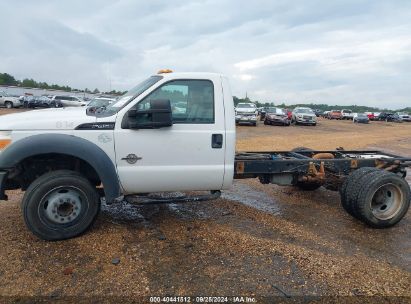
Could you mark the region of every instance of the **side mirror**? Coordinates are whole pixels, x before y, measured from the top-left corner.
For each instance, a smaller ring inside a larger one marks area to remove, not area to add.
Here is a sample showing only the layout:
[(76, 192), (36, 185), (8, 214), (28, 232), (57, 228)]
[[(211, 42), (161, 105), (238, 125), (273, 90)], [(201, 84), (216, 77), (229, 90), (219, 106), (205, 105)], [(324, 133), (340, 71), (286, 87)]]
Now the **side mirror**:
[(128, 113), (128, 127), (131, 129), (152, 129), (172, 126), (172, 114), (171, 105), (169, 100), (161, 99), (156, 100), (150, 100), (150, 109), (144, 109), (130, 110)]

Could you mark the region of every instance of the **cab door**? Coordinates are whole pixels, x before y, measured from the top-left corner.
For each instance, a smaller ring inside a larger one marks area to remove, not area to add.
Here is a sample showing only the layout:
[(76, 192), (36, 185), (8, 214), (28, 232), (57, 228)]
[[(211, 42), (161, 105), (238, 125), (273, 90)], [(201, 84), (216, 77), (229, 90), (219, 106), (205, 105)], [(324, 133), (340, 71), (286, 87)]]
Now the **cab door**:
[[(221, 91), (221, 79), (217, 77), (213, 79), (181, 79), (165, 81), (148, 95), (120, 112), (117, 117), (115, 132), (115, 139), (116, 161), (120, 180), (125, 193), (129, 194), (143, 192), (204, 190), (218, 190), (222, 188), (224, 176), (225, 142), (224, 108)], [(129, 120), (134, 118), (128, 116), (129, 111), (141, 109), (150, 109), (151, 100), (166, 99), (170, 101), (172, 110), (173, 126), (154, 129), (130, 129)]]

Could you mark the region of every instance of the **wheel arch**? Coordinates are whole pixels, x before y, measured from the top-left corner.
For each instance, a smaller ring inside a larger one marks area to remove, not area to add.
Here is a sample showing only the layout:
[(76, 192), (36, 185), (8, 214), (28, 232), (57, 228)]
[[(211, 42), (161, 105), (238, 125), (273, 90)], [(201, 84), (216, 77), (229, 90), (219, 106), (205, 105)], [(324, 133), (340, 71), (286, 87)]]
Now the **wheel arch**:
[(5, 169), (11, 169), (16, 167), (29, 158), (44, 155), (56, 154), (57, 155), (65, 155), (80, 159), (89, 165), (97, 174), (102, 183), (107, 202), (111, 202), (116, 198), (120, 196), (120, 185), (116, 169), (112, 161), (106, 153), (97, 145), (85, 139), (71, 135), (59, 134), (40, 134), (21, 139), (10, 146), (0, 154), (0, 168)]

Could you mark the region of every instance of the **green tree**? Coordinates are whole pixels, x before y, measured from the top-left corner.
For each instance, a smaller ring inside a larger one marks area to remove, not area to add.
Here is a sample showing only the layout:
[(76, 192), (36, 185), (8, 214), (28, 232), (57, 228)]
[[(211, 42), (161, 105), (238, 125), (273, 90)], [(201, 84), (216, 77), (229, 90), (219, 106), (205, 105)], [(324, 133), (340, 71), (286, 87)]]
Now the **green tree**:
[(12, 86), (19, 85), (19, 81), (18, 81), (11, 75), (7, 73), (0, 73), (0, 85), (10, 85)]

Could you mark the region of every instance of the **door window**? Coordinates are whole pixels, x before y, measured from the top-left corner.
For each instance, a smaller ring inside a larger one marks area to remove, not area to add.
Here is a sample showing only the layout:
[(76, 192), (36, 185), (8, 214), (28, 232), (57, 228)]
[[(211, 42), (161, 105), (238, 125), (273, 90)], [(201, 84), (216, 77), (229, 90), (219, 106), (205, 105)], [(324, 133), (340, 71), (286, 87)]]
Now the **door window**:
[(169, 82), (158, 88), (136, 105), (138, 110), (146, 110), (150, 109), (150, 100), (166, 99), (170, 100), (172, 111), (173, 123), (211, 124), (214, 124), (214, 92), (213, 83), (208, 80), (178, 80)]

